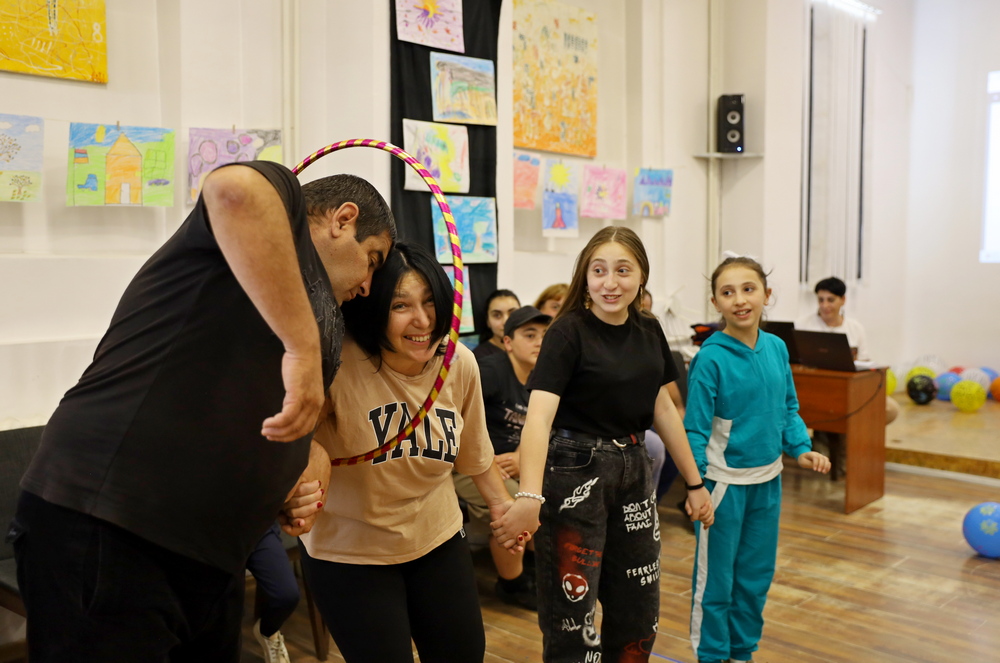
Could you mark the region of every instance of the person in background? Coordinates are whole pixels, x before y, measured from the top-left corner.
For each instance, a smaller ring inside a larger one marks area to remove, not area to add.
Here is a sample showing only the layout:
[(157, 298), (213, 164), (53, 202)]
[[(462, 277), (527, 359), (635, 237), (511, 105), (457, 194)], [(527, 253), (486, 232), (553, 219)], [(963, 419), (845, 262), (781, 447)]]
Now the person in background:
[(254, 622), (252, 633), (262, 648), (264, 663), (291, 663), (280, 628), (295, 610), (300, 598), (298, 583), (281, 538), (281, 529), (275, 522), (260, 540), (247, 561), (247, 569), (255, 579), (257, 584), (256, 591), (264, 597), (260, 618)]
[(543, 314), (555, 317), (561, 307), (569, 288), (567, 284), (560, 283), (549, 286), (539, 295), (534, 305)]
[[(512, 313), (506, 322), (504, 332), (505, 354), (488, 356), (479, 363), (487, 427), (494, 450), (497, 463), (505, 477), (506, 488), (512, 497), (519, 491), (520, 468), (519, 451), (520, 438), (528, 403), (528, 394), (525, 384), (536, 363), (544, 334), (552, 318), (532, 306), (525, 306)], [(537, 601), (534, 579), (526, 572), (523, 555), (512, 555), (500, 545), (495, 537), (490, 537), (489, 542), (491, 554), (499, 576), (496, 585), (497, 596), (504, 602), (536, 610)], [(488, 507), (469, 476), (455, 473), (453, 477), (458, 496), (466, 502), (470, 521), (488, 526), (490, 521)]]
[(489, 295), (486, 304), (486, 310), (487, 330), (481, 334), (479, 345), (472, 351), (477, 361), (492, 355), (504, 355), (503, 330), (507, 319), (511, 313), (520, 307), (519, 299), (511, 290), (499, 289)]

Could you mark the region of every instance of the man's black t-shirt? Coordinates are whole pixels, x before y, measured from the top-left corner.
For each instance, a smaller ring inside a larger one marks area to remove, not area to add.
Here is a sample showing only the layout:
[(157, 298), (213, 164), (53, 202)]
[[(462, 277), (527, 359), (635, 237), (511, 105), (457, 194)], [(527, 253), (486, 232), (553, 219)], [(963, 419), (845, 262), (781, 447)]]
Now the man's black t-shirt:
[[(286, 496), (307, 464), (311, 435), (291, 443), (270, 442), (259, 434), (263, 420), (281, 411), (284, 393), (281, 369), (283, 346), (235, 279), (213, 235), (202, 198), (178, 230), (146, 263), (128, 286), (89, 367), (76, 386), (69, 390), (46, 426), (41, 445), (20, 487), (51, 502), (113, 523), (167, 549), (232, 572), (239, 572), (260, 536), (274, 520)], [(331, 384), (338, 365), (344, 326), (326, 271), (312, 243), (300, 183), (286, 167), (266, 162), (245, 162), (268, 179), (285, 202), (303, 278), (320, 329), (325, 387)]]
[(492, 355), (480, 360), (479, 365), (488, 432), (496, 454), (514, 452), (518, 447), (527, 411), (528, 391), (518, 380), (508, 355), (504, 354)]
[(655, 401), (660, 387), (678, 378), (666, 338), (656, 318), (631, 313), (623, 325), (610, 325), (600, 320), (590, 310), (580, 309), (559, 318), (547, 329), (536, 366), (528, 380), (527, 389), (550, 392), (562, 397), (554, 420), (554, 427), (602, 437), (616, 437), (647, 430), (652, 426)]

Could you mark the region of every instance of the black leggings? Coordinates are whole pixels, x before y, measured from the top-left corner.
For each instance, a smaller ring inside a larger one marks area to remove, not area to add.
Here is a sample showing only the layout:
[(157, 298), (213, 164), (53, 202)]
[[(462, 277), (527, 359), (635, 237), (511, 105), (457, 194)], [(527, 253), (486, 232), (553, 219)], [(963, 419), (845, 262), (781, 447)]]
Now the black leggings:
[(411, 641), (415, 642), (421, 663), (466, 663), (482, 661), (485, 654), (485, 635), (469, 547), (462, 531), (421, 558), (393, 565), (359, 565), (330, 562), (311, 558), (300, 542), (302, 564), (306, 581), (312, 590), (318, 607), (342, 655), (347, 662), (411, 663), (413, 659)]

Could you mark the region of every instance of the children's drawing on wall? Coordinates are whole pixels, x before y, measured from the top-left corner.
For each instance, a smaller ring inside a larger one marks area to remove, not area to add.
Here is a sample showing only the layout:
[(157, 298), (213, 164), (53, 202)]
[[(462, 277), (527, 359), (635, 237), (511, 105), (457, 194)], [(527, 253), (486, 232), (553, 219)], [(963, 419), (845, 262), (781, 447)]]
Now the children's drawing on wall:
[[(466, 126), (443, 124), (403, 119), (404, 150), (418, 160), (431, 174), (445, 193), (468, 193), (470, 180), (468, 132)], [(407, 167), (404, 182), (405, 190), (427, 191), (428, 187), (420, 176), (411, 168)]]
[(439, 122), (451, 122), (468, 124), (497, 125), (497, 113), (495, 91), (495, 72), (494, 63), (490, 60), (433, 52), (430, 55), (430, 64), (433, 105), (433, 120)]
[(282, 163), (281, 130), (192, 128), (189, 130), (188, 179), (190, 202), (196, 202), (205, 177), (214, 169), (225, 164), (253, 160), (264, 160)]
[[(469, 271), (467, 266), (463, 266), (463, 298), (461, 319), (459, 332), (462, 334), (475, 332), (472, 305), (472, 297), (469, 279)], [(455, 286), (454, 271), (454, 266), (448, 265), (444, 265), (443, 267), (449, 278), (453, 287)]]
[(99, 83), (107, 83), (105, 0), (18, 0), (14, 2), (0, 2), (0, 69), (28, 74), (80, 80)]
[(0, 114), (0, 201), (17, 202), (39, 201), (41, 188), (43, 149), (44, 121), (41, 117)]
[(660, 217), (669, 215), (672, 191), (672, 181), (673, 173), (672, 169), (636, 169), (633, 191), (633, 214), (645, 217)]
[(535, 209), (536, 201), (536, 194), (539, 180), (540, 164), (540, 157), (531, 154), (515, 151), (514, 156), (514, 208)]
[(513, 60), (514, 82), (514, 146), (586, 156), (595, 156), (597, 144), (597, 33), (596, 14), (552, 0), (514, 0)]
[(542, 235), (548, 237), (577, 237), (579, 230), (578, 207), (578, 198), (580, 187), (579, 165), (564, 163), (560, 160), (546, 159), (543, 200)]
[(67, 182), (67, 205), (74, 206), (114, 205), (145, 206), (173, 206), (175, 133), (172, 129), (148, 127), (120, 126), (116, 123), (104, 124), (70, 123), (69, 163)]
[[(448, 201), (458, 232), (463, 262), (467, 264), (478, 263), (497, 263), (497, 220), (495, 199), (490, 197), (449, 196)], [(451, 244), (443, 214), (435, 199), (431, 198), (430, 202), (434, 229), (436, 254), (439, 262), (448, 264), (452, 262)]]
[(622, 220), (627, 217), (627, 173), (625, 169), (610, 168), (597, 165), (586, 165), (584, 169), (583, 182), (580, 210), (581, 217)]
[(427, 46), (461, 53), (465, 52), (464, 40), (462, 0), (395, 0), (397, 38), (402, 41), (411, 42)]

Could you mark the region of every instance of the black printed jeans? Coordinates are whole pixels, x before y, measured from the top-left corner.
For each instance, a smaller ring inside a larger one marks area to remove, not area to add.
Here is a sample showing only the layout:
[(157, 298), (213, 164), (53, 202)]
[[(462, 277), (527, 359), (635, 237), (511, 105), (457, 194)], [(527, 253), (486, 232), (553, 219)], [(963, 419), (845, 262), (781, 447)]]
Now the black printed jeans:
[[(546, 500), (541, 509), (541, 526), (535, 536), (539, 623), (543, 634), (543, 658), (546, 663), (608, 663), (648, 661), (656, 635), (659, 610), (659, 571), (660, 533), (651, 474), (651, 463), (643, 443), (620, 447), (607, 441), (596, 445), (554, 436), (549, 444), (543, 493)], [(603, 618), (600, 636), (594, 625), (597, 600), (601, 601)]]

